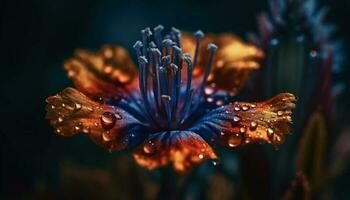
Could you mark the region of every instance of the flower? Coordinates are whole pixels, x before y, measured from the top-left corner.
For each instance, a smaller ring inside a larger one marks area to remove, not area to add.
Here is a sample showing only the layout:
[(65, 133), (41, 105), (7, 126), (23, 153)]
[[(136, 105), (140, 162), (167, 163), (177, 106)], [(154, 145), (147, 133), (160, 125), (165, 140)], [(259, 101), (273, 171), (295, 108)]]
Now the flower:
[(286, 134), (290, 132), (291, 110), (294, 106), (295, 96), (288, 93), (282, 93), (266, 101), (253, 103), (237, 102), (232, 103), (230, 99), (241, 89), (251, 71), (259, 67), (258, 61), (264, 54), (252, 45), (245, 44), (239, 39), (231, 34), (211, 35), (207, 37), (200, 31), (195, 32), (194, 37), (173, 28), (167, 36), (162, 34), (163, 27), (159, 25), (152, 31), (148, 28), (141, 31), (143, 41), (137, 41), (134, 46), (138, 60), (138, 68), (135, 67), (127, 53), (122, 47), (106, 45), (97, 53), (77, 49), (74, 57), (65, 62), (65, 68), (77, 89), (67, 88), (56, 95), (47, 98), (47, 118), (58, 134), (65, 136), (72, 136), (79, 133), (85, 133), (96, 143), (111, 151), (133, 149), (133, 156), (138, 164), (149, 169), (153, 169), (165, 166), (171, 163), (175, 171), (184, 172), (208, 159), (218, 159), (211, 145), (218, 144), (232, 148), (251, 143), (264, 142), (274, 145), (282, 144)]

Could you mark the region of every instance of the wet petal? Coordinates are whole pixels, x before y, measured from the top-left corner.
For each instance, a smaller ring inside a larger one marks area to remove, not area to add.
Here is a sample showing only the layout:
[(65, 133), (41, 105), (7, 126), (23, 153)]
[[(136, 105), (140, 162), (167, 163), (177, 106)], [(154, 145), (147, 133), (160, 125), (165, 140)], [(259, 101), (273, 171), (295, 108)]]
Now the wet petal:
[(203, 137), (216, 143), (229, 147), (236, 147), (244, 144), (264, 142), (274, 145), (279, 145), (284, 142), (286, 134), (288, 134), (291, 130), (289, 126), (292, 120), (291, 117), (292, 112), (291, 111), (295, 106), (295, 96), (288, 93), (282, 93), (266, 101), (258, 103), (248, 103), (238, 102), (225, 106), (223, 106), (210, 112), (193, 127), (191, 131), (197, 132)]
[(196, 133), (188, 131), (172, 131), (170, 132), (162, 132), (151, 135), (147, 140), (134, 151), (133, 155), (138, 164), (144, 167), (149, 169), (153, 169), (165, 166), (171, 163), (175, 171), (181, 172), (185, 172), (194, 166), (194, 165), (199, 164), (208, 159), (215, 159), (217, 158), (211, 147), (198, 135)]
[(128, 94), (137, 89), (137, 70), (128, 54), (126, 50), (119, 46), (105, 45), (96, 53), (85, 50), (76, 50), (74, 57), (66, 61), (64, 65), (69, 77), (72, 79), (75, 85), (80, 91), (89, 96), (95, 98), (103, 97), (108, 99), (119, 98)]
[(263, 52), (254, 46), (246, 43), (236, 36), (228, 33), (217, 35), (209, 35), (204, 37), (201, 43), (201, 45), (198, 65), (196, 67), (194, 73), (195, 76), (202, 77), (208, 64), (208, 52), (205, 47), (210, 43), (213, 43), (217, 45), (218, 49), (216, 54), (213, 68), (208, 80), (207, 84), (215, 87), (215, 91), (232, 95), (237, 94), (239, 90), (243, 87), (250, 73), (254, 70), (259, 68), (259, 60), (263, 58)]
[(63, 136), (72, 136), (79, 133), (84, 133), (90, 136), (91, 139), (97, 144), (111, 150), (122, 150), (132, 142), (130, 136), (137, 126), (138, 127), (139, 123), (135, 118), (123, 110), (117, 107), (102, 104), (91, 100), (86, 96), (75, 89), (71, 88), (67, 88), (56, 95), (47, 98), (46, 117), (54, 128), (56, 133)]

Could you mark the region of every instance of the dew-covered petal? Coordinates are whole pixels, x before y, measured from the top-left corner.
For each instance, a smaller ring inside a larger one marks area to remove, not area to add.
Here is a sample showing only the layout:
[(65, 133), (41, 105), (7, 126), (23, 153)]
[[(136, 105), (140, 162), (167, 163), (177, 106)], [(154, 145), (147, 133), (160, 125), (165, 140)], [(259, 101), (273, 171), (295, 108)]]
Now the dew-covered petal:
[(291, 111), (295, 106), (295, 96), (289, 93), (282, 93), (264, 102), (254, 103), (250, 103), (238, 102), (218, 108), (212, 111), (196, 123), (196, 125), (189, 130), (199, 133), (204, 138), (228, 147), (237, 147), (245, 144), (265, 142), (274, 145), (279, 145), (283, 143), (287, 134), (291, 131), (290, 127), (292, 111)]
[(264, 55), (262, 51), (256, 47), (243, 41), (238, 37), (230, 33), (222, 33), (224, 34), (217, 35), (211, 34), (206, 36), (202, 39), (198, 63), (194, 70), (194, 77), (202, 77), (208, 65), (208, 52), (205, 47), (209, 44), (212, 43), (218, 46), (213, 65), (212, 70), (209, 76), (207, 84), (215, 87), (215, 92), (219, 92), (229, 94), (232, 96), (238, 93), (241, 88), (243, 87), (251, 72), (259, 68), (259, 62), (263, 57)]
[(92, 52), (80, 49), (76, 50), (73, 58), (67, 60), (64, 64), (64, 66), (67, 71), (68, 75), (73, 81), (76, 87), (82, 92), (90, 97), (95, 98), (103, 97), (109, 99), (124, 97), (128, 95), (136, 90), (138, 81), (137, 70), (132, 61), (127, 51), (123, 48), (119, 46), (105, 45), (97, 52)]
[(139, 122), (131, 115), (120, 108), (103, 104), (93, 101), (77, 90), (73, 88), (67, 88), (55, 96), (51, 96), (46, 99), (47, 104), (46, 107), (46, 117), (54, 128), (56, 133), (63, 136), (72, 136), (80, 133), (84, 133), (90, 136), (91, 139), (97, 144), (110, 150), (120, 150), (125, 148), (137, 140), (140, 135), (135, 136), (133, 132), (137, 128), (141, 126)]
[(165, 166), (171, 163), (175, 171), (180, 172), (185, 172), (192, 168), (193, 166), (201, 163), (209, 159), (217, 159), (216, 155), (211, 148), (200, 136), (193, 132), (187, 131), (173, 131), (169, 132), (162, 132), (154, 134), (148, 137), (133, 153), (134, 158), (139, 165), (148, 169), (154, 169)]

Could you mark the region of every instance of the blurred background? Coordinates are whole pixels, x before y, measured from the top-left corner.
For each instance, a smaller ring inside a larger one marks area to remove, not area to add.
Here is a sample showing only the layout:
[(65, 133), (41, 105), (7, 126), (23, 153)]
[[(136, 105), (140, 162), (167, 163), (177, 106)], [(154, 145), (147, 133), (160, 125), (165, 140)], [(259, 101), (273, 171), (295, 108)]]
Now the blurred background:
[[(261, 16), (257, 21), (257, 16), (263, 12), (271, 14), (267, 0), (248, 0), (214, 1), (204, 0), (160, 1), (78, 0), (74, 1), (62, 0), (44, 0), (11, 1), (1, 0), (0, 5), (1, 24), (0, 55), (2, 60), (0, 86), (1, 91), (0, 162), (0, 199), (349, 199), (350, 162), (350, 116), (349, 63), (347, 59), (350, 36), (349, 16), (350, 0), (318, 1), (314, 11), (321, 11), (325, 5), (328, 9), (323, 20), (316, 19), (318, 15), (306, 15), (295, 20), (293, 12), (298, 13), (298, 6), (280, 11), (280, 16), (286, 20), (284, 25), (271, 23), (275, 28), (272, 32)], [(45, 118), (45, 98), (73, 85), (63, 70), (63, 61), (71, 56), (76, 48), (98, 49), (102, 45), (108, 43), (124, 45), (135, 59), (132, 46), (140, 37), (140, 30), (148, 26), (153, 27), (159, 24), (189, 31), (201, 29), (205, 32), (232, 32), (259, 45), (267, 53), (267, 59), (262, 64), (262, 69), (254, 73), (244, 90), (238, 98), (244, 100), (261, 100), (273, 93), (287, 90), (299, 95), (293, 135), (287, 138), (286, 144), (276, 149), (267, 145), (258, 145), (240, 149), (217, 149), (221, 158), (220, 163), (205, 163), (186, 175), (177, 175), (165, 169), (150, 172), (137, 166), (128, 152), (110, 153), (92, 143), (88, 138), (82, 135), (67, 139), (56, 135)], [(326, 32), (335, 29), (333, 35)], [(172, 179), (164, 178), (168, 173)], [(303, 23), (301, 30), (298, 23)]]

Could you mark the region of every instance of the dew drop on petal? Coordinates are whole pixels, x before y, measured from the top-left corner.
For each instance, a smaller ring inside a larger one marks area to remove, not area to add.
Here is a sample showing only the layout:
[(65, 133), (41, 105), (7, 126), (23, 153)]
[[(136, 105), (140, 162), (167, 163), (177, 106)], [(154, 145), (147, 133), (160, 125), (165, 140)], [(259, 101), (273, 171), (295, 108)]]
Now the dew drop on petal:
[(74, 126), (75, 131), (80, 131), (82, 129), (82, 125), (80, 124)]
[(199, 159), (203, 159), (204, 157), (204, 155), (203, 154), (199, 154), (198, 157)]
[(75, 110), (77, 111), (81, 109), (82, 108), (82, 104), (78, 103), (75, 103)]
[(211, 103), (215, 101), (214, 100), (212, 97), (208, 97), (207, 99), (206, 97), (207, 102)]
[(116, 113), (115, 112), (115, 116), (117, 120), (121, 120), (122, 118), (122, 116), (120, 114)]
[(223, 100), (217, 100), (216, 103), (217, 106), (220, 106), (224, 104)]
[(226, 134), (224, 132), (220, 132), (220, 135), (223, 136)]
[(240, 107), (234, 107), (235, 112), (236, 111), (240, 111)]
[(152, 142), (150, 141), (143, 146), (143, 151), (147, 154), (152, 154), (154, 153), (156, 149), (155, 148), (155, 144)]
[(241, 132), (239, 133), (245, 133), (246, 132), (246, 128), (245, 127), (241, 127), (239, 131)]
[(204, 90), (206, 95), (210, 95), (214, 93), (214, 88), (208, 86), (204, 88), (206, 89)]
[(51, 109), (55, 109), (55, 106), (53, 105), (51, 105)]
[(216, 159), (217, 160), (212, 160), (212, 164), (215, 166), (219, 165), (220, 163), (220, 161)]
[(228, 140), (228, 143), (229, 147), (235, 147), (239, 146), (242, 142), (242, 136), (239, 134), (233, 134), (235, 135), (231, 135)]
[(282, 112), (281, 110), (277, 112), (278, 117), (279, 116), (282, 116), (283, 114), (283, 110)]
[(63, 118), (62, 117), (58, 117), (58, 122), (61, 122), (59, 123), (63, 122)]
[(56, 131), (59, 135), (61, 133), (61, 129), (59, 128), (57, 128)]
[(234, 116), (233, 119), (234, 122), (238, 122), (242, 119), (240, 117), (236, 116)]
[(242, 106), (242, 110), (245, 111), (249, 110), (249, 107), (247, 106)]
[(257, 122), (253, 121), (250, 123), (250, 129), (251, 131), (255, 131), (258, 125)]
[(112, 129), (114, 126), (117, 119), (115, 114), (114, 114), (110, 112), (106, 112), (104, 113), (103, 113), (100, 119), (102, 127), (107, 130)]
[(267, 136), (270, 138), (272, 138), (274, 133), (274, 130), (272, 128), (268, 128), (267, 131)]
[(107, 142), (111, 140), (111, 136), (109, 131), (106, 131), (102, 133), (102, 139)]

